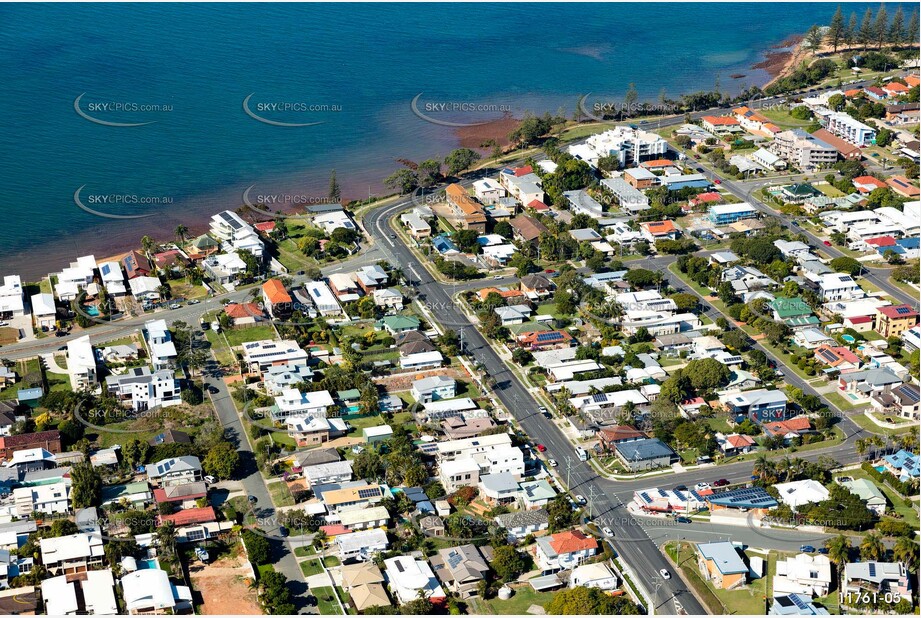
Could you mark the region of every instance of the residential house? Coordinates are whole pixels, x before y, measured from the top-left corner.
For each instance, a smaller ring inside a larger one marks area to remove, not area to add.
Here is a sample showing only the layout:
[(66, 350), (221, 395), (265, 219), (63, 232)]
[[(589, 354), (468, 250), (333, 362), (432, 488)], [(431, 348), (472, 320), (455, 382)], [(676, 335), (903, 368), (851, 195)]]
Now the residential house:
[(838, 152), (835, 147), (808, 133), (802, 129), (798, 128), (777, 133), (769, 146), (769, 150), (782, 158), (792, 166), (804, 171), (827, 167), (835, 163), (838, 157)]
[(826, 365), (830, 368), (842, 372), (853, 371), (859, 369), (862, 365), (860, 358), (849, 349), (841, 346), (822, 345), (814, 350), (814, 358), (818, 361)]
[(843, 273), (830, 273), (822, 276), (818, 282), (818, 290), (820, 298), (823, 302), (861, 298), (866, 295), (858, 283), (850, 275)]
[(486, 223), (486, 214), (481, 204), (480, 204), (470, 196), (465, 188), (458, 184), (452, 183), (445, 189), (446, 199), (448, 204), (452, 212), (462, 229), (472, 229), (481, 233), (485, 233)]
[(148, 482), (156, 486), (166, 486), (197, 482), (202, 480), (202, 469), (200, 460), (193, 456), (182, 456), (162, 460), (146, 466)]
[(798, 416), (787, 420), (767, 422), (763, 424), (762, 428), (767, 436), (772, 437), (782, 436), (788, 444), (795, 439), (813, 431), (811, 422), (808, 417), (802, 416)]
[(701, 126), (708, 131), (714, 134), (719, 135), (734, 133), (738, 133), (744, 131), (739, 122), (734, 116), (718, 116), (706, 115), (701, 117)]
[(628, 425), (614, 425), (600, 428), (596, 434), (599, 441), (599, 445), (606, 451), (613, 451), (616, 444), (620, 443), (646, 439), (648, 437), (645, 433), (634, 428)]
[(154, 268), (147, 256), (133, 249), (121, 259), (121, 265), (123, 266), (129, 281), (137, 277), (146, 277), (156, 272)]
[(531, 534), (536, 534), (549, 529), (549, 515), (545, 509), (540, 508), (535, 510), (527, 510), (511, 512), (497, 516), (495, 520), (498, 525), (506, 530), (510, 539), (521, 540)]
[(535, 218), (526, 214), (522, 214), (512, 218), (509, 222), (513, 230), (513, 235), (515, 239), (521, 242), (536, 243), (541, 235), (549, 230)]
[(57, 514), (66, 514), (70, 512), (69, 493), (69, 480), (57, 482), (50, 484), (19, 487), (12, 490), (13, 503), (15, 510), (14, 514), (20, 517), (27, 517), (42, 514), (52, 515)]
[(526, 511), (545, 507), (557, 496), (557, 492), (545, 478), (539, 480), (519, 482), (519, 494)]
[(298, 346), (297, 342), (293, 340), (286, 340), (276, 341), (268, 339), (248, 342), (243, 344), (243, 362), (248, 372), (262, 375), (268, 372), (272, 366), (288, 366), (302, 364), (306, 364), (309, 358), (309, 354)]
[(874, 483), (868, 479), (847, 477), (847, 481), (842, 478), (837, 479), (838, 483), (842, 486), (848, 489), (850, 493), (857, 495), (865, 504), (867, 508), (879, 516), (883, 515), (886, 511), (888, 505), (886, 497)]
[(373, 528), (335, 536), (335, 541), (338, 547), (340, 561), (345, 561), (353, 559), (369, 560), (376, 554), (387, 551), (389, 547), (387, 532), (379, 528)]
[(121, 579), (121, 595), (124, 600), (128, 615), (177, 614), (190, 612), (192, 608), (192, 595), (189, 587), (176, 585), (170, 582), (167, 572), (160, 569), (141, 569), (125, 574)]
[(658, 180), (657, 176), (649, 170), (643, 167), (635, 167), (624, 170), (623, 177), (630, 185), (637, 189), (642, 190), (650, 188), (657, 184)]
[(262, 308), (258, 303), (230, 303), (225, 305), (223, 311), (231, 320), (232, 326), (238, 326), (251, 325), (263, 321), (264, 315)]
[(129, 280), (129, 288), (133, 297), (138, 301), (144, 304), (156, 302), (161, 299), (161, 291), (162, 285), (160, 279), (155, 276), (138, 276)]
[(96, 356), (88, 335), (69, 341), (67, 345), (67, 367), (72, 391), (94, 390), (98, 381), (96, 362)]
[(106, 381), (106, 387), (109, 395), (136, 411), (145, 411), (155, 407), (167, 407), (182, 404), (179, 382), (175, 377), (173, 371), (169, 369), (163, 369), (152, 373), (147, 366), (129, 368), (126, 374), (107, 376)]
[(446, 376), (431, 376), (412, 382), (411, 393), (415, 400), (420, 403), (429, 403), (433, 401), (452, 398), (456, 396), (456, 382), (453, 378)]
[(55, 328), (57, 316), (57, 310), (53, 294), (48, 293), (41, 293), (30, 296), (30, 301), (35, 327), (40, 330), (45, 331)]
[[(37, 432), (4, 436), (0, 435), (0, 457), (3, 460), (10, 460), (17, 451), (32, 449), (37, 448), (41, 448), (53, 454), (57, 454), (61, 453), (61, 436), (59, 431), (55, 429), (41, 432)], [(20, 401), (22, 401), (22, 395), (20, 390)]]
[(757, 449), (757, 443), (751, 436), (735, 433), (719, 437), (723, 434), (717, 434), (716, 438), (720, 449), (726, 457), (730, 457), (751, 452)]
[(679, 228), (670, 220), (662, 220), (664, 221), (640, 222), (641, 233), (649, 242), (654, 243), (659, 240), (674, 240), (678, 238), (681, 233)]
[(650, 208), (650, 203), (648, 197), (632, 186), (622, 178), (617, 177), (615, 178), (606, 178), (601, 181), (602, 186), (613, 196), (621, 209), (626, 212), (634, 214)]
[(878, 307), (875, 321), (874, 330), (887, 339), (890, 337), (899, 337), (902, 333), (918, 324), (918, 319), (919, 313), (907, 304)]
[(569, 588), (581, 587), (596, 588), (606, 591), (612, 591), (618, 588), (620, 584), (619, 578), (607, 563), (602, 562), (583, 564), (578, 566), (572, 570), (569, 580)]
[(834, 147), (838, 152), (841, 158), (847, 160), (860, 160), (863, 155), (860, 147), (845, 140), (822, 128), (812, 133), (812, 135), (825, 143)]
[(810, 596), (797, 594), (790, 594), (786, 595), (775, 595), (771, 606), (768, 611), (768, 615), (787, 616), (799, 616), (830, 615), (827, 609), (814, 604)]
[(109, 568), (104, 570), (85, 571), (75, 575), (60, 575), (46, 579), (40, 582), (45, 613), (50, 616), (79, 615), (115, 615), (119, 613), (115, 595), (113, 574)]
[(395, 288), (373, 289), (372, 296), (376, 306), (395, 311), (402, 311), (404, 307), (403, 294)]
[(519, 491), (518, 481), (515, 476), (508, 472), (498, 472), (480, 476), (478, 484), (481, 495), (486, 503), (492, 505), (507, 505), (513, 503), (518, 499)]
[(831, 114), (827, 117), (825, 127), (828, 131), (850, 143), (859, 146), (868, 146), (876, 139), (876, 130), (846, 113), (840, 112)]
[(872, 407), (880, 414), (886, 416), (895, 416), (915, 420), (919, 420), (919, 388), (917, 384), (905, 383), (892, 387), (884, 388), (882, 392), (872, 395), (870, 402)]
[(437, 606), (443, 606), (446, 601), (446, 594), (427, 562), (405, 555), (388, 558), (384, 562), (386, 579), (393, 594), (401, 604), (409, 603), (423, 596)]
[(177, 358), (177, 352), (170, 332), (164, 319), (146, 321), (144, 328), (145, 341), (148, 349), (148, 356), (155, 371), (156, 370), (167, 369), (171, 367)]
[(749, 571), (748, 567), (739, 555), (738, 550), (735, 545), (727, 541), (701, 543), (696, 546), (698, 565), (701, 574), (704, 578), (712, 583), (714, 587), (723, 590), (733, 590), (746, 584)]
[(546, 536), (539, 537), (535, 546), (535, 556), (539, 567), (544, 570), (562, 570), (574, 568), (586, 559), (596, 554), (598, 550), (598, 543), (594, 538), (587, 536), (579, 530), (569, 530)]
[(401, 370), (417, 370), (432, 369), (440, 367), (444, 362), (444, 356), (438, 351), (409, 354), (399, 359), (399, 365)]
[(247, 268), (246, 263), (236, 252), (210, 255), (202, 260), (201, 264), (205, 272), (212, 280), (221, 285), (227, 285), (236, 281), (245, 273)]
[(810, 479), (775, 484), (774, 486), (778, 493), (780, 501), (789, 506), (795, 511), (804, 506), (821, 502), (829, 498), (829, 492), (820, 482)]
[(641, 439), (615, 443), (614, 448), (615, 454), (624, 466), (633, 471), (648, 470), (670, 466), (673, 462), (678, 460), (678, 456), (667, 444), (656, 438)]
[(13, 317), (21, 317), (25, 315), (24, 296), (20, 275), (8, 275), (3, 278), (3, 283), (0, 287), (0, 317), (8, 318)]
[(775, 574), (772, 582), (775, 597), (781, 594), (802, 594), (811, 597), (821, 597), (827, 595), (831, 587), (832, 577), (831, 563), (828, 556), (819, 554), (815, 555), (801, 553), (793, 557), (777, 560)]
[(264, 252), (264, 245), (255, 229), (243, 220), (234, 212), (226, 210), (212, 216), (210, 223), (210, 230), (211, 234), (222, 241), (225, 252), (230, 253), (246, 249), (256, 257), (261, 259)]
[(479, 583), (485, 580), (490, 570), (486, 561), (476, 546), (469, 544), (459, 546), (440, 549), (436, 555), (430, 558), (432, 569), (445, 588), (461, 598), (468, 598), (479, 593)]
[(549, 278), (542, 274), (528, 274), (520, 279), (520, 291), (524, 293), (527, 297), (533, 300), (549, 296), (553, 291), (555, 287), (553, 283)]
[(51, 575), (71, 575), (88, 571), (103, 564), (104, 557), (103, 540), (99, 533), (80, 533), (56, 537), (43, 538), (38, 541), (42, 564)]
[(381, 485), (364, 483), (358, 485), (322, 492), (322, 500), (329, 512), (335, 514), (341, 512), (365, 508), (369, 505), (378, 504), (389, 492), (385, 486)]
[(905, 564), (900, 562), (863, 561), (844, 565), (840, 590), (845, 599), (849, 596), (863, 595), (869, 593), (879, 595), (897, 595), (903, 598), (911, 598), (911, 586), (909, 573)]
[(731, 393), (720, 396), (719, 400), (733, 417), (740, 420), (746, 418), (750, 418), (756, 422), (763, 423), (785, 419), (788, 399), (785, 393), (778, 390), (759, 389), (736, 393)]
[(918, 479), (921, 474), (921, 457), (904, 449), (903, 449), (892, 455), (887, 455), (882, 458), (882, 464), (885, 469), (903, 482), (913, 479)]
[(525, 166), (520, 168), (504, 169), (499, 174), (499, 183), (506, 188), (510, 196), (516, 199), (521, 205), (529, 205), (535, 201), (543, 202), (545, 195), (542, 186), (542, 180), (533, 170), (532, 166)]
[(752, 206), (745, 203), (738, 203), (736, 204), (714, 204), (709, 207), (708, 212), (708, 217), (711, 223), (718, 226), (727, 225), (741, 220), (758, 218), (758, 211)]
[(331, 394), (326, 390), (318, 391), (302, 392), (296, 388), (290, 388), (282, 391), (281, 395), (275, 396), (275, 405), (271, 407), (272, 418), (278, 421), (289, 418), (327, 418), (329, 409), (335, 405)]
[(872, 368), (864, 370), (841, 374), (838, 379), (838, 387), (842, 391), (864, 397), (869, 399), (903, 383), (903, 380), (887, 368)]
[(277, 279), (270, 279), (261, 286), (262, 294), (266, 310), (270, 316), (277, 318), (286, 315), (290, 314), (293, 308), (293, 302), (291, 297), (286, 290), (282, 282)]

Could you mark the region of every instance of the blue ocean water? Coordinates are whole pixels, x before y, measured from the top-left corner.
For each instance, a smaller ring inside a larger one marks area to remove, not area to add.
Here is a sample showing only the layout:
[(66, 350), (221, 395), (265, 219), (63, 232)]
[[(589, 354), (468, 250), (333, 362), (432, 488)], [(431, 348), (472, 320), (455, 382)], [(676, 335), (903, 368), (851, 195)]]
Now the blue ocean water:
[[(643, 98), (655, 100), (663, 87), (668, 95), (713, 87), (717, 75), (725, 91), (767, 81), (764, 72), (750, 69), (770, 47), (816, 23), (827, 23), (835, 5), (814, 3), (497, 4), (0, 4), (0, 81), (6, 91), (0, 100), (4, 129), (0, 134), (0, 172), (3, 178), (3, 223), (0, 227), (0, 275), (15, 271), (32, 278), (60, 268), (67, 260), (92, 251), (98, 256), (132, 247), (144, 233), (166, 240), (179, 221), (197, 230), (216, 209), (239, 207), (243, 190), (254, 185), (253, 194), (323, 195), (333, 167), (349, 199), (385, 192), (380, 180), (398, 166), (394, 159), (445, 155), (458, 142), (453, 129), (422, 121), (409, 109), (412, 98), (423, 92), (426, 101), (474, 102), (505, 106), (514, 112), (574, 110), (579, 96), (588, 92), (619, 96), (632, 81)], [(73, 195), (80, 186), (83, 203), (110, 214), (156, 213), (156, 217), (126, 221), (99, 218), (76, 208)], [(276, 123), (323, 122), (303, 127), (277, 126), (256, 121), (245, 113), (242, 101), (252, 93), (249, 109)], [(98, 125), (77, 114), (73, 101), (82, 94), (79, 109), (108, 123), (153, 123), (129, 127)], [(169, 203), (156, 206), (131, 203), (151, 196)], [(302, 111), (296, 106), (326, 106), (327, 111)], [(120, 195), (126, 203), (101, 203)], [(867, 5), (845, 5), (860, 14)], [(160, 106), (157, 112), (133, 106)]]

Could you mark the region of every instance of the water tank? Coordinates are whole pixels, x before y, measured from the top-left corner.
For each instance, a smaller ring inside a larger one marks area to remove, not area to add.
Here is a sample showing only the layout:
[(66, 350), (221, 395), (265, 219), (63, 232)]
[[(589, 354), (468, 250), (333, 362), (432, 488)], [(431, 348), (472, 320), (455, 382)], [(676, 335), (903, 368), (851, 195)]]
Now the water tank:
[(508, 600), (513, 596), (513, 591), (509, 586), (504, 586), (498, 590), (498, 598), (501, 600)]

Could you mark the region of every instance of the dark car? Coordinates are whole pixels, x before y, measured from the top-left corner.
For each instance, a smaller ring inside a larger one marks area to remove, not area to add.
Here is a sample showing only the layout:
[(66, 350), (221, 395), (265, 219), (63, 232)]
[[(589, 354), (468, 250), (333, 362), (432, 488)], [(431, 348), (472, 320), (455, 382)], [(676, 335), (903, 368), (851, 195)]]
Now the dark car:
[(692, 521), (689, 517), (681, 516), (677, 516), (675, 519), (677, 523), (692, 523)]
[(280, 526), (279, 529), (279, 535), (283, 538), (287, 537), (289, 534), (288, 529), (284, 526)]
[(257, 504), (258, 502), (258, 498), (253, 495), (248, 495), (248, 501), (252, 504)]
[(674, 487), (673, 491), (687, 491), (688, 487), (685, 485), (681, 484)]
[(814, 546), (810, 545), (804, 545), (800, 546), (800, 551), (806, 553), (813, 553), (817, 550)]
[(731, 482), (726, 479), (719, 479), (713, 483), (714, 488), (715, 487), (721, 487), (728, 486)]
[(818, 549), (818, 553), (827, 555), (829, 553), (829, 549), (825, 547), (823, 547)]

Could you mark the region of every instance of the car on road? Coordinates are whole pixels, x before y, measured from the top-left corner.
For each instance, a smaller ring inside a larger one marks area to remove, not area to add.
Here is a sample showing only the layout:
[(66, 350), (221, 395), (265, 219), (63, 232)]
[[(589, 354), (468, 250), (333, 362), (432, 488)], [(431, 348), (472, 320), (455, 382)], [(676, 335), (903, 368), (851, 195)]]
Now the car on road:
[(538, 405), (538, 410), (543, 413), (548, 411), (546, 407), (542, 405)]
[(730, 485), (730, 481), (724, 478), (718, 480), (713, 483), (713, 487), (722, 487)]
[(248, 495), (247, 498), (250, 503), (254, 505), (258, 503), (258, 499), (256, 496), (252, 495)]
[(288, 537), (289, 533), (287, 528), (284, 526), (280, 526), (279, 529), (279, 536), (283, 538), (284, 538)]
[(208, 484), (212, 484), (216, 483), (216, 479), (215, 477), (211, 475), (206, 475), (208, 476), (204, 476), (203, 480)]
[(700, 491), (701, 491), (712, 488), (710, 484), (706, 482), (700, 482), (695, 485), (695, 490)]
[(576, 495), (575, 498), (576, 502), (581, 505), (586, 505), (587, 501), (585, 497), (581, 495)]
[(498, 280), (503, 278), (505, 276), (501, 275), (495, 275), (493, 278), (494, 280)]
[(714, 184), (719, 185), (721, 184), (721, 180), (718, 178), (714, 178)]
[(535, 445), (535, 447), (537, 451), (542, 453), (546, 451), (546, 447), (542, 444), (539, 443)]
[(795, 220), (791, 222), (793, 226), (799, 227), (800, 223)]
[(181, 303), (173, 303), (169, 305), (169, 309), (174, 310), (178, 309), (182, 306)]
[(692, 523), (692, 521), (689, 517), (683, 516), (677, 516), (674, 520), (678, 523)]
[(208, 385), (208, 390), (209, 394), (217, 394), (219, 393), (219, 389), (212, 385)]
[(827, 555), (829, 553), (829, 549), (825, 547), (822, 547), (817, 550), (819, 554)]
[(393, 239), (397, 238), (396, 237), (396, 234), (392, 234), (394, 233), (390, 234), (390, 238)]
[(801, 545), (799, 549), (801, 551), (799, 552), (809, 553), (813, 553), (817, 550), (814, 546), (810, 545)]
[(668, 580), (672, 577), (667, 569), (661, 569), (659, 572), (663, 579)]
[(682, 484), (675, 486), (672, 491), (687, 491), (688, 487), (683, 484)]
[(610, 537), (614, 537), (615, 535), (613, 531), (610, 527), (603, 527), (602, 530), (603, 534)]
[(196, 305), (200, 303), (201, 301), (198, 299), (192, 299), (186, 302), (189, 305)]
[(827, 240), (826, 240), (822, 243), (826, 246), (832, 246), (831, 242)]
[(559, 465), (558, 464), (557, 461), (553, 459), (549, 459), (547, 462), (550, 467), (555, 468)]

